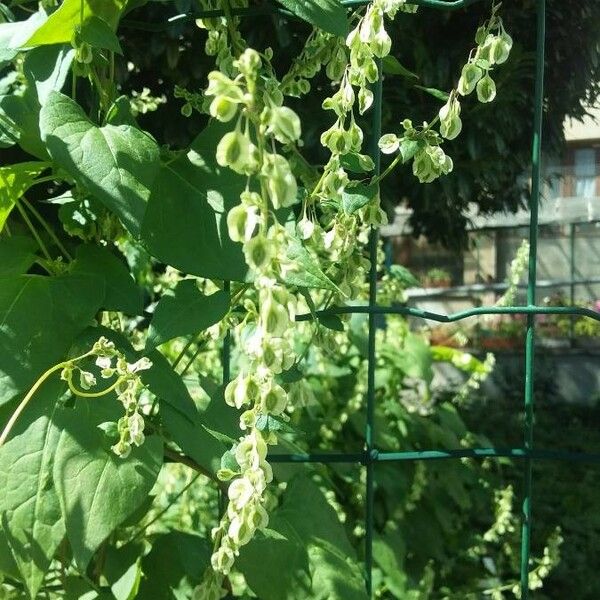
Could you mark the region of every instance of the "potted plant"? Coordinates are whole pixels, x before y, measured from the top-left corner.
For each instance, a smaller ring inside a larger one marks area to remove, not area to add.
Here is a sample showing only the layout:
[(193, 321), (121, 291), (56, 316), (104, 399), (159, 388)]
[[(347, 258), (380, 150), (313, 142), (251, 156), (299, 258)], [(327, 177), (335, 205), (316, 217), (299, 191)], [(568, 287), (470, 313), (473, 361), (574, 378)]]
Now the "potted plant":
[(500, 320), (487, 327), (480, 330), (479, 337), (479, 344), (482, 350), (491, 351), (509, 351), (523, 348), (525, 327), (522, 319), (512, 318), (509, 320)]
[(575, 323), (573, 328), (575, 345), (580, 348), (587, 349), (596, 349), (600, 348), (600, 322), (588, 317), (579, 317)]
[(439, 268), (433, 268), (427, 272), (424, 278), (424, 286), (432, 288), (445, 288), (450, 287), (451, 283), (451, 276), (448, 272), (443, 269)]

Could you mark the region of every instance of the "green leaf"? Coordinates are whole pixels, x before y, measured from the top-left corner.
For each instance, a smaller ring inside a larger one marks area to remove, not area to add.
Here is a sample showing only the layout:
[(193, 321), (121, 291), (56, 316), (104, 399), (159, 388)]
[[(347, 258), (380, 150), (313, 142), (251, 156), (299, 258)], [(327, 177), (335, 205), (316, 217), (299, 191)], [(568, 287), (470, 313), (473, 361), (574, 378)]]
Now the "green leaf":
[(189, 154), (161, 167), (154, 182), (142, 231), (142, 236), (152, 254), (161, 260), (185, 272), (202, 277), (240, 281), (246, 280), (248, 269), (244, 259), (241, 244), (233, 242), (229, 237), (226, 222), (227, 211), (239, 203), (239, 196), (246, 186), (245, 178), (217, 165), (215, 155), (216, 147), (221, 138), (230, 128), (229, 124), (213, 122), (194, 140)]
[(105, 287), (105, 296), (101, 306), (104, 310), (121, 311), (130, 315), (140, 315), (143, 309), (142, 293), (130, 274), (125, 261), (121, 260), (106, 248), (93, 245), (80, 245), (76, 251), (76, 259), (71, 271), (74, 274), (79, 273), (92, 275), (104, 281)]
[(57, 377), (45, 384), (33, 398), (17, 422), (10, 439), (0, 450), (0, 512), (5, 520), (3, 529), (24, 582), (31, 597), (36, 597), (52, 558), (65, 535), (65, 526), (61, 514), (58, 498), (52, 480), (53, 461), (60, 433), (54, 422), (57, 409), (57, 400), (64, 390), (62, 382)]
[(418, 287), (420, 284), (419, 280), (416, 278), (410, 270), (402, 265), (391, 265), (388, 272), (391, 278), (396, 280), (401, 283), (403, 287), (407, 288), (410, 287)]
[(0, 168), (0, 232), (3, 229), (7, 219), (16, 203), (29, 188), (37, 176), (48, 167), (47, 163), (33, 161), (16, 164)]
[(400, 146), (399, 150), (402, 157), (402, 162), (405, 163), (414, 157), (417, 152), (422, 144), (423, 143), (416, 140), (405, 139), (403, 138), (400, 143)]
[(394, 353), (394, 363), (408, 376), (422, 379), (430, 384), (433, 377), (431, 348), (422, 337), (411, 333), (408, 333), (404, 341), (404, 351), (400, 354)]
[(8, 22), (0, 23), (0, 62), (12, 61), (20, 51), (20, 49), (31, 36), (33, 32), (39, 28), (47, 18), (46, 14), (41, 10), (30, 15), (25, 21)]
[[(164, 356), (156, 350), (148, 355), (153, 364), (150, 370), (142, 372), (142, 381), (159, 400), (159, 413), (165, 430), (168, 435), (183, 451), (187, 455), (194, 459), (200, 465), (214, 473), (219, 469), (220, 458), (226, 449), (225, 445), (214, 437), (204, 425), (205, 417), (199, 413), (182, 379), (173, 369)], [(220, 421), (214, 426), (222, 429), (223, 425)], [(229, 409), (222, 399), (219, 404)], [(236, 432), (239, 431), (236, 413)]]
[(446, 102), (449, 97), (448, 93), (436, 88), (428, 87), (414, 84), (416, 85), (413, 86), (440, 100)]
[(93, 16), (103, 19), (114, 31), (118, 22), (121, 13), (126, 3), (126, 0), (64, 0), (57, 10), (49, 16), (45, 23), (38, 28), (25, 44), (26, 48), (45, 45), (70, 43), (77, 27), (82, 26), (82, 10), (83, 12), (83, 25)]
[(155, 347), (173, 338), (188, 335), (199, 333), (223, 319), (229, 310), (229, 292), (219, 291), (209, 296), (203, 294), (199, 291), (196, 280), (188, 279), (179, 282), (173, 292), (163, 296), (156, 307), (150, 325), (146, 345), (146, 349)]
[(294, 14), (312, 25), (332, 34), (343, 37), (347, 35), (349, 29), (349, 25), (346, 10), (338, 0), (279, 0), (277, 1)]
[(26, 273), (36, 259), (36, 253), (37, 245), (34, 240), (26, 236), (20, 236), (14, 235), (9, 238), (5, 237), (0, 239), (0, 278), (12, 277)]
[(372, 184), (368, 185), (360, 184), (353, 187), (349, 187), (343, 192), (342, 201), (342, 205), (343, 211), (347, 214), (352, 214), (369, 203), (378, 194), (379, 190), (378, 184)]
[(93, 47), (109, 50), (118, 54), (122, 55), (122, 50), (118, 39), (113, 30), (107, 22), (95, 16), (92, 16), (85, 21), (81, 29), (81, 40)]
[(292, 239), (288, 247), (288, 258), (296, 263), (296, 270), (286, 272), (285, 281), (288, 285), (294, 285), (299, 287), (329, 289), (328, 290), (340, 291), (338, 287), (323, 273), (318, 262), (302, 244), (298, 239)]
[(355, 173), (367, 173), (372, 171), (374, 167), (374, 164), (372, 160), (368, 155), (363, 155), (355, 152), (351, 152), (341, 156), (341, 166), (346, 170)]
[(44, 144), (41, 140), (39, 129), (39, 104), (33, 93), (27, 93), (23, 96), (9, 95), (0, 97), (0, 144), (5, 147), (11, 146), (18, 143), (24, 151), (40, 159), (45, 160), (49, 158)]
[(145, 577), (142, 582), (137, 596), (138, 600), (147, 600), (185, 598), (191, 597), (192, 590), (201, 580), (205, 570), (209, 566), (210, 556), (210, 546), (206, 539), (196, 535), (179, 531), (173, 531), (157, 537), (153, 544), (152, 549), (143, 559), (142, 566)]
[(149, 436), (141, 447), (132, 449), (130, 456), (122, 460), (112, 452), (103, 433), (97, 426), (102, 422), (119, 419), (123, 409), (113, 397), (90, 400), (77, 398), (75, 408), (62, 410), (58, 424), (62, 429), (56, 450), (53, 475), (66, 525), (67, 536), (76, 562), (81, 569), (85, 569), (100, 544), (140, 506), (144, 503), (156, 480), (162, 464), (163, 450), (162, 440), (156, 435)]
[(139, 125), (132, 114), (129, 99), (127, 96), (123, 95), (116, 99), (108, 110), (106, 117), (106, 122), (113, 125), (129, 125), (139, 129)]
[[(264, 536), (256, 537), (246, 546), (242, 548), (236, 565), (244, 575), (249, 586), (262, 600), (285, 600), (293, 598), (294, 591), (299, 594), (306, 594), (310, 584), (307, 552), (300, 541), (294, 538), (290, 540), (276, 530), (271, 534), (267, 529), (268, 537)], [(268, 564), (268, 568), (263, 567)]]
[(129, 600), (135, 598), (141, 582), (142, 573), (141, 570), (141, 558), (144, 553), (143, 543), (139, 542), (131, 542), (117, 549), (113, 546), (109, 546), (106, 552), (103, 569), (103, 573), (110, 585), (112, 594), (116, 600)]
[(74, 50), (70, 46), (59, 45), (49, 48), (36, 48), (26, 53), (23, 65), (23, 71), (28, 83), (27, 93), (35, 95), (40, 106), (44, 104), (52, 91), (60, 91), (64, 85), (74, 57)]
[(0, 574), (7, 575), (17, 581), (21, 581), (21, 575), (13, 556), (7, 540), (7, 534), (6, 532), (8, 528), (0, 529)]
[(168, 405), (171, 410), (175, 411), (190, 424), (194, 423), (197, 418), (198, 412), (194, 403), (185, 385), (180, 376), (176, 373), (167, 360), (157, 349), (146, 356), (152, 361), (152, 366), (149, 370), (142, 372), (142, 381), (159, 400), (161, 406)]
[(401, 64), (397, 58), (391, 55), (383, 57), (382, 62), (383, 71), (385, 74), (396, 75), (400, 75), (404, 77), (410, 78), (419, 79), (419, 76), (408, 69)]
[(318, 318), (319, 323), (325, 327), (331, 330), (340, 332), (344, 331), (344, 325), (341, 319), (338, 315), (319, 315)]
[(0, 146), (8, 147), (17, 143), (27, 152), (43, 160), (49, 159), (45, 145), (41, 139), (39, 128), (39, 118), (40, 106), (45, 103), (51, 91), (62, 89), (69, 71), (73, 57), (73, 51), (68, 47), (59, 45), (48, 48), (34, 49), (26, 54), (23, 63), (23, 72), (27, 83), (25, 91), (22, 95), (11, 94), (0, 98)]
[(29, 389), (42, 372), (63, 359), (76, 336), (89, 325), (97, 311), (104, 294), (103, 283), (95, 278), (82, 275), (71, 275), (56, 277), (44, 277), (36, 275), (23, 275), (19, 277), (0, 279), (0, 406), (20, 392)]
[(57, 92), (51, 92), (46, 103), (40, 111), (40, 130), (52, 159), (76, 180), (93, 194), (110, 210), (116, 213), (130, 232), (135, 236), (139, 235), (151, 186), (157, 170), (159, 153), (156, 142), (146, 133), (127, 125), (98, 127), (89, 120), (80, 106), (68, 97)]
[[(263, 600), (326, 600), (336, 598), (347, 600), (367, 600), (361, 571), (354, 559), (354, 552), (343, 527), (334, 510), (328, 503), (320, 489), (307, 477), (300, 475), (290, 481), (284, 495), (281, 507), (274, 512), (270, 520), (268, 538), (256, 538), (241, 550), (238, 566), (252, 589)], [(306, 508), (310, 506), (310, 519), (306, 518)], [(269, 564), (269, 571), (262, 568), (263, 564)], [(278, 577), (272, 577), (273, 569), (278, 573)]]

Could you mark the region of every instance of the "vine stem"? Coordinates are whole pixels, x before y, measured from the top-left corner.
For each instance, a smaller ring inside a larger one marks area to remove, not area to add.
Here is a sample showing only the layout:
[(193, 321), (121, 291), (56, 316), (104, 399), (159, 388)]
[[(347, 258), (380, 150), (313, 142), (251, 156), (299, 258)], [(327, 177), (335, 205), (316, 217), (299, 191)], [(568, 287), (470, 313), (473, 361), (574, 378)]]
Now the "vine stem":
[(79, 389), (73, 384), (72, 379), (72, 375), (70, 374), (67, 379), (67, 383), (70, 390), (73, 394), (81, 397), (90, 398), (95, 398), (103, 396), (113, 391), (124, 379), (123, 377), (119, 377), (114, 383), (107, 388), (98, 392), (88, 392)]
[(24, 204), (27, 208), (34, 216), (42, 226), (51, 238), (62, 253), (70, 262), (73, 258), (64, 246), (50, 226), (46, 220), (28, 200), (23, 196), (21, 199)]
[(3, 446), (7, 438), (19, 417), (33, 396), (47, 379), (54, 373), (90, 355), (91, 351), (78, 357), (57, 364), (50, 368), (41, 375), (17, 407), (4, 428), (0, 436), (0, 448)]
[(161, 518), (164, 514), (170, 510), (170, 509), (192, 485), (197, 481), (201, 474), (202, 473), (197, 472), (192, 478), (177, 494), (167, 505), (164, 509), (160, 511), (147, 523), (140, 528), (133, 536), (128, 542), (132, 542), (139, 538), (149, 527)]
[(46, 259), (50, 262), (52, 262), (52, 258), (38, 233), (26, 212), (19, 202), (16, 202), (15, 205), (24, 221), (30, 230)]
[(396, 166), (402, 161), (402, 154), (399, 152), (397, 155), (387, 168), (379, 175), (375, 177), (371, 181), (371, 185), (377, 184), (393, 171)]

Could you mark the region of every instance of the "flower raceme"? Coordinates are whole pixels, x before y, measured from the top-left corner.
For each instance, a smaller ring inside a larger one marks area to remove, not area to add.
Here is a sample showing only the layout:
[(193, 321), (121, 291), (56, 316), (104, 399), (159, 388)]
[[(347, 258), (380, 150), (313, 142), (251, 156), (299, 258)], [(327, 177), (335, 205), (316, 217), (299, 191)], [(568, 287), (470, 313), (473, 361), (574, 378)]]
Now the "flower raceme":
[[(478, 29), (475, 38), (477, 46), (472, 52), (467, 62), (463, 67), (456, 89), (451, 91), (446, 102), (439, 111), (437, 118), (440, 122), (439, 135), (432, 129), (435, 120), (431, 123), (425, 122), (422, 127), (414, 128), (409, 120), (403, 121), (404, 134), (400, 136), (393, 133), (384, 134), (379, 141), (379, 149), (386, 154), (401, 153), (397, 159), (406, 162), (409, 157), (413, 159), (413, 173), (421, 183), (429, 183), (452, 171), (453, 165), (451, 158), (447, 156), (441, 147), (442, 139), (452, 140), (458, 137), (462, 130), (461, 107), (458, 96), (466, 97), (476, 90), (478, 100), (483, 103), (489, 103), (495, 99), (497, 92), (495, 83), (490, 74), (495, 65), (503, 64), (508, 59), (512, 45), (512, 39), (505, 30), (501, 18), (497, 15), (498, 5), (493, 5), (491, 19)], [(416, 145), (416, 149), (405, 159), (402, 154), (403, 144)]]
[[(244, 350), (236, 376), (225, 387), (225, 402), (241, 411), (239, 424), (242, 435), (224, 457), (217, 477), (228, 482), (228, 508), (213, 533), (214, 549), (211, 560), (212, 568), (196, 591), (196, 597), (218, 599), (223, 578), (231, 571), (241, 547), (249, 542), (257, 531), (267, 526), (266, 496), (273, 474), (267, 459), (268, 446), (277, 442), (277, 434), (263, 424), (271, 419), (285, 420), (291, 403), (300, 405), (308, 401), (308, 393), (301, 384), (283, 385), (277, 378), (296, 363), (291, 335), (298, 300), (285, 283), (286, 275), (300, 268), (288, 257), (293, 233), (277, 220), (276, 211), (296, 205), (302, 199), (295, 233), (307, 250), (319, 259), (324, 273), (335, 284), (332, 301), (351, 299), (359, 292), (371, 263), (362, 254), (371, 226), (385, 223), (377, 186), (366, 204), (352, 211), (341, 210), (344, 194), (358, 183), (351, 181), (344, 165), (349, 154), (367, 171), (373, 168), (373, 159), (361, 153), (364, 134), (355, 119), (355, 111), (363, 115), (375, 101), (371, 87), (380, 77), (377, 61), (390, 53), (391, 43), (384, 21), (393, 18), (399, 10), (414, 10), (402, 0), (376, 0), (356, 13), (355, 27), (344, 40), (315, 29), (280, 85), (271, 66), (272, 50), (260, 53), (248, 47), (235, 30), (235, 21), (210, 24), (209, 35), (220, 71), (210, 72), (204, 109), (217, 120), (232, 125), (216, 147), (217, 164), (247, 177), (246, 188), (227, 216), (229, 238), (240, 243), (252, 276), (253, 293), (244, 300), (245, 316), (234, 332)], [(494, 9), (490, 20), (477, 32), (477, 48), (462, 71), (457, 89), (451, 92), (435, 120), (416, 127), (407, 118), (402, 122), (403, 134), (385, 134), (378, 143), (382, 153), (407, 153), (404, 163), (411, 159), (413, 174), (424, 184), (452, 171), (452, 159), (442, 150), (443, 141), (455, 139), (462, 130), (460, 98), (476, 90), (480, 102), (492, 101), (496, 91), (489, 71), (506, 61), (512, 43)], [(302, 132), (299, 116), (283, 103), (285, 95), (300, 96), (310, 89), (309, 81), (323, 65), (337, 89), (322, 104), (335, 115), (335, 122), (321, 135), (320, 142), (331, 154), (319, 178), (301, 171), (298, 148)], [(234, 57), (223, 50), (223, 39), (236, 38)], [(306, 191), (300, 189), (298, 175)], [(439, 131), (433, 128), (439, 119)]]

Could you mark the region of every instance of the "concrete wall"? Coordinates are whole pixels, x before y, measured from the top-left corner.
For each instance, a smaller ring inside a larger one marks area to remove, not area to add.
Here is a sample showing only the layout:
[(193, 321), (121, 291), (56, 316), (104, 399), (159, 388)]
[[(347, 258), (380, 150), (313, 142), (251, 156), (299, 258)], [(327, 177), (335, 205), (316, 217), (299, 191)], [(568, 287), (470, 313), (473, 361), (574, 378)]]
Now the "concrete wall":
[[(552, 353), (540, 351), (536, 354), (536, 365), (537, 397), (540, 404), (560, 400), (568, 403), (591, 404), (600, 401), (600, 349), (594, 351), (568, 350)], [(484, 384), (482, 389), (485, 396), (493, 400), (503, 398), (508, 394), (522, 398), (524, 367), (524, 353), (497, 353), (495, 370)], [(450, 364), (439, 364), (434, 366), (436, 374), (434, 382), (436, 385), (459, 384), (465, 380), (465, 375)], [(519, 410), (523, 407), (521, 401), (514, 409)]]

